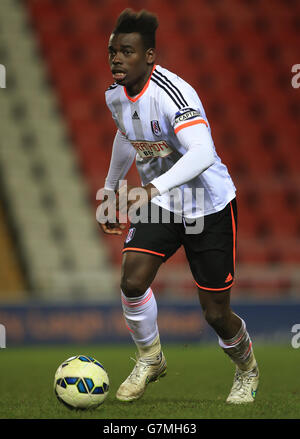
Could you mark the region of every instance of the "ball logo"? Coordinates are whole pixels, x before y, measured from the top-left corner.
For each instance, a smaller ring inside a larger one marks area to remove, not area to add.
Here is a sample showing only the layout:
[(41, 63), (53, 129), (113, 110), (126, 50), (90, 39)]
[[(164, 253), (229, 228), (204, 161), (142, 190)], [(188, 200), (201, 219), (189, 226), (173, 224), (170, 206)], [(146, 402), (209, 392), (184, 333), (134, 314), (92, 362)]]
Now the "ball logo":
[(127, 243), (131, 241), (133, 239), (136, 229), (137, 228), (130, 228), (127, 235), (126, 240), (125, 242)]
[(162, 133), (161, 130), (159, 123), (159, 121), (157, 120), (152, 120), (151, 123), (152, 132), (157, 136), (161, 136)]

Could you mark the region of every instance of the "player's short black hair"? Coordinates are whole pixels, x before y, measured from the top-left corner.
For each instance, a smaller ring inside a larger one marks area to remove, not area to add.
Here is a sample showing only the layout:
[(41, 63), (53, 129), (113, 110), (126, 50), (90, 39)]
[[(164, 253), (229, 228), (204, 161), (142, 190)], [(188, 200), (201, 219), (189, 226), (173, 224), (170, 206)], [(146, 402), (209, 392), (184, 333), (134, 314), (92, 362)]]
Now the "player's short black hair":
[(129, 8), (127, 8), (120, 14), (118, 18), (114, 29), (112, 33), (114, 34), (121, 33), (130, 33), (135, 32), (140, 33), (146, 50), (150, 48), (155, 48), (155, 32), (158, 27), (159, 23), (156, 15), (145, 10), (143, 10), (136, 12)]

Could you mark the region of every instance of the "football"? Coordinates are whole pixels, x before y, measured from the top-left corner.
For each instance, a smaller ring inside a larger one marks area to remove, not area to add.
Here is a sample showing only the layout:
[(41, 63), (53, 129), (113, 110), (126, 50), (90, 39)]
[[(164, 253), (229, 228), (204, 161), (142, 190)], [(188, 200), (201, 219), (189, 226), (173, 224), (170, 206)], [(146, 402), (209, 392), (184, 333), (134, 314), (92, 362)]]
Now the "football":
[(79, 409), (84, 410), (96, 408), (102, 404), (108, 395), (109, 389), (109, 380), (108, 375), (102, 364), (92, 357), (84, 355), (80, 355), (67, 358), (58, 368), (55, 374), (54, 383), (54, 391), (57, 398), (64, 405), (71, 409)]

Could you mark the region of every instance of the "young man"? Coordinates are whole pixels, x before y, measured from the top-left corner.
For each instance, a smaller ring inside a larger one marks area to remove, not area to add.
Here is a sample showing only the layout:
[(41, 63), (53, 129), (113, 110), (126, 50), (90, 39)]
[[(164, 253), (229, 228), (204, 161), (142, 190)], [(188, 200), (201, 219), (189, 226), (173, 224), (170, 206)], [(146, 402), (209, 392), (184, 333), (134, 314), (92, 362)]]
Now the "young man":
[[(244, 321), (230, 309), (230, 291), (234, 281), (237, 217), (235, 188), (226, 167), (216, 153), (211, 134), (210, 127), (200, 100), (194, 89), (182, 79), (155, 63), (155, 32), (158, 26), (157, 18), (147, 11), (135, 12), (127, 8), (119, 17), (109, 41), (109, 63), (115, 83), (106, 91), (106, 101), (118, 129), (114, 141), (110, 166), (105, 185), (106, 191), (116, 191), (120, 180), (124, 178), (135, 159), (146, 195), (146, 206), (154, 208), (147, 221), (132, 223), (123, 250), (121, 296), (124, 315), (127, 325), (138, 350), (138, 359), (132, 372), (119, 388), (116, 395), (120, 401), (132, 401), (142, 396), (148, 383), (166, 374), (166, 360), (162, 352), (157, 324), (157, 307), (151, 284), (159, 268), (182, 244), (185, 248), (187, 259), (197, 287), (200, 301), (206, 320), (217, 333), (220, 345), (236, 366), (234, 381), (227, 402), (236, 404), (254, 401), (258, 384), (259, 372), (252, 348), (252, 344)], [(122, 234), (122, 224), (108, 221), (100, 225), (105, 233)], [(172, 202), (172, 191), (176, 187), (183, 201), (181, 213)], [(187, 224), (196, 219), (204, 220), (203, 230), (191, 233)], [(125, 186), (117, 192), (120, 197), (129, 189)], [(205, 197), (199, 201), (196, 195), (198, 189)], [(166, 211), (169, 215), (169, 221), (162, 220)], [(133, 201), (127, 201), (127, 210), (132, 206)]]

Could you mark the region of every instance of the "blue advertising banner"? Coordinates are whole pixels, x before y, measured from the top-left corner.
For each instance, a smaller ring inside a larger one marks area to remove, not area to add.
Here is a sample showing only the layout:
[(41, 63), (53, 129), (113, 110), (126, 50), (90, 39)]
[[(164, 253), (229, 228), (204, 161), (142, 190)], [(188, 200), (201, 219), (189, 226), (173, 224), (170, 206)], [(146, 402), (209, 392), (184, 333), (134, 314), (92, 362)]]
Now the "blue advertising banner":
[[(7, 305), (0, 306), (0, 325), (5, 328), (6, 336), (6, 347), (30, 344), (98, 343), (131, 342), (131, 338), (123, 317), (120, 303), (102, 304), (37, 304)], [(252, 339), (262, 338), (277, 342), (291, 339), (291, 332), (293, 325), (300, 324), (300, 302), (295, 303), (237, 304), (232, 306), (233, 311), (245, 320)], [(200, 342), (216, 340), (216, 334), (207, 324), (198, 303), (170, 303), (158, 302), (158, 322), (161, 338), (165, 342)]]

